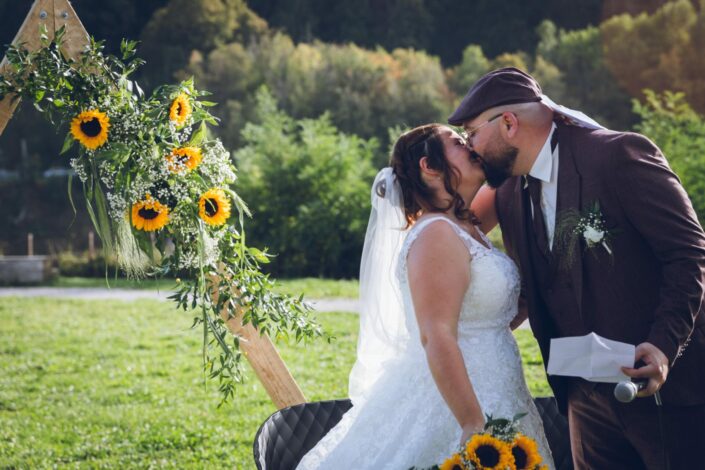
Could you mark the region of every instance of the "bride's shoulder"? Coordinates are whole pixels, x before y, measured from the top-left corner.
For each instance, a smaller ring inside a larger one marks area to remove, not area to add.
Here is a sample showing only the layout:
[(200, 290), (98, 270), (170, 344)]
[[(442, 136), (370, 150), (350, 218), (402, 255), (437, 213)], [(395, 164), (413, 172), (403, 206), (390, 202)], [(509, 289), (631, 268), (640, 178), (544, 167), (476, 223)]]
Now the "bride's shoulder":
[(439, 216), (418, 220), (410, 229), (406, 242), (406, 250), (407, 255), (412, 252), (421, 254), (432, 255), (439, 255), (448, 252), (459, 251), (463, 249), (464, 245), (459, 236), (458, 229), (454, 223), (445, 217)]

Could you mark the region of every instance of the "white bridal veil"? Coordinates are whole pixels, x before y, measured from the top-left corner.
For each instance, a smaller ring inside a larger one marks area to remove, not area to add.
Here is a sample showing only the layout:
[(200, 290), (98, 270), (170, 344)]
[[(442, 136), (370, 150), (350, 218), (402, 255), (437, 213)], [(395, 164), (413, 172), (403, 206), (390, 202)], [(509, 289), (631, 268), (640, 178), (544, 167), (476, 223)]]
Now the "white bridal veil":
[(407, 233), (404, 229), (406, 223), (404, 215), (401, 189), (391, 168), (387, 166), (377, 174), (371, 189), (371, 211), (363, 248), (360, 272), (360, 328), (357, 351), (357, 358), (350, 375), (349, 395), (355, 407), (366, 401), (367, 394), (382, 372), (384, 362), (400, 354), (409, 340), (409, 333), (406, 325), (402, 297), (396, 273), (399, 254)]

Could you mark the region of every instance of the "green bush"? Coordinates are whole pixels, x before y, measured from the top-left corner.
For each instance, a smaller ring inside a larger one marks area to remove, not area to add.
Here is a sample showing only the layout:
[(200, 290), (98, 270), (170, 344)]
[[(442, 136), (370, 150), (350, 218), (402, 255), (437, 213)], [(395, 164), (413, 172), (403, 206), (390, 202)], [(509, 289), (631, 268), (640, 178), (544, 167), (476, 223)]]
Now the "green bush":
[(690, 197), (701, 224), (705, 224), (705, 118), (694, 111), (686, 101), (683, 93), (666, 92), (662, 94), (658, 94), (646, 89), (645, 94), (646, 98), (644, 103), (634, 101), (634, 110), (642, 119), (641, 123), (636, 126), (636, 130), (651, 138), (662, 150), (672, 168), (679, 176)]
[(359, 262), (369, 211), (369, 188), (374, 176), (374, 169), (371, 162), (378, 149), (376, 139), (367, 140), (341, 133), (332, 125), (327, 115), (314, 119), (295, 120), (277, 108), (274, 98), (264, 88), (257, 93), (257, 112), (260, 124), (248, 124), (242, 133), (246, 146), (235, 154), (240, 172), (237, 189), (253, 211), (253, 219), (247, 222), (248, 244), (268, 248), (271, 253), (278, 255), (270, 266), (270, 271), (278, 276), (357, 277)]
[(71, 277), (105, 277), (107, 272), (109, 276), (113, 276), (117, 268), (116, 260), (112, 257), (108, 257), (106, 263), (106, 257), (101, 253), (97, 253), (95, 257), (91, 258), (87, 252), (78, 254), (71, 252), (63, 252), (56, 255), (56, 262), (60, 276)]

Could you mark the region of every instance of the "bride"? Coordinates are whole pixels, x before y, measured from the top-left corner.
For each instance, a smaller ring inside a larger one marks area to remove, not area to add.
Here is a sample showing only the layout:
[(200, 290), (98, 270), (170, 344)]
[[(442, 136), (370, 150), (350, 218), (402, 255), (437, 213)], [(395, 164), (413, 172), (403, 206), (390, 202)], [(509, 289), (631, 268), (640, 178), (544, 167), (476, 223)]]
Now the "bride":
[(486, 179), (480, 163), (474, 160), (462, 138), (445, 125), (429, 124), (404, 133), (394, 145), (390, 167), (379, 172), (372, 187), (372, 209), (363, 252), (360, 278), (361, 312), (357, 359), (350, 376), (350, 396), (353, 406), (340, 421), (302, 460), (297, 469), (384, 469), (399, 470), (440, 464), (474, 433), (482, 431), (486, 415), (509, 418), (518, 413), (528, 413), (519, 423), (520, 432), (536, 440), (545, 465), (554, 468), (539, 416), (525, 382), (519, 352), (509, 325), (517, 315), (520, 280), (516, 265), (486, 238), (468, 207)]

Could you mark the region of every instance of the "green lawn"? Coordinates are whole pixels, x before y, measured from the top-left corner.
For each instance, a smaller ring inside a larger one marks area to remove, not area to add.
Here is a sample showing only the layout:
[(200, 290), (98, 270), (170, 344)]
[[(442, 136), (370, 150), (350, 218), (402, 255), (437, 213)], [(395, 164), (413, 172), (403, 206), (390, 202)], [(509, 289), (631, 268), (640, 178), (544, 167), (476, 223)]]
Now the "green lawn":
[[(115, 302), (3, 298), (0, 305), (0, 468), (226, 468), (253, 469), (251, 442), (261, 422), (275, 410), (262, 388), (251, 373), (234, 402), (217, 409), (218, 393), (214, 383), (204, 387), (200, 365), (200, 332), (189, 330), (192, 315), (177, 311), (168, 303), (155, 301)], [(309, 400), (346, 397), (347, 375), (353, 361), (356, 342), (357, 315), (347, 313), (318, 314), (319, 321), (337, 339), (331, 346), (322, 341), (303, 346), (284, 341), (278, 344), (281, 354)], [(532, 394), (543, 395), (548, 393), (537, 347), (528, 331), (518, 331), (518, 336)]]
[[(358, 280), (342, 280), (311, 278), (300, 278), (296, 279), (276, 279), (276, 291), (297, 296), (302, 293), (309, 299), (329, 298), (358, 298)], [(175, 285), (174, 279), (149, 279), (137, 281), (123, 278), (109, 278), (107, 285), (105, 278), (65, 277), (59, 277), (46, 284), (55, 287), (104, 287), (134, 289), (171, 291)]]

